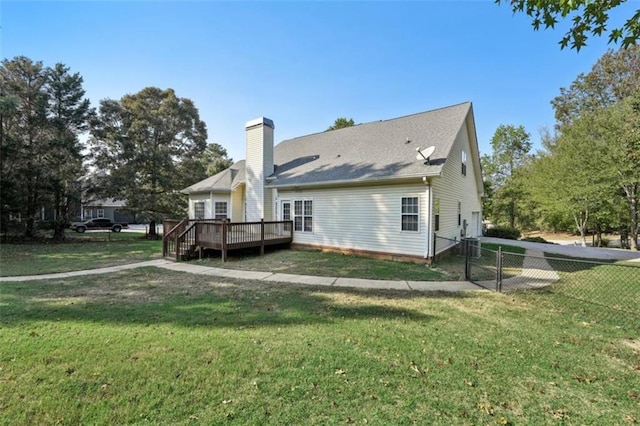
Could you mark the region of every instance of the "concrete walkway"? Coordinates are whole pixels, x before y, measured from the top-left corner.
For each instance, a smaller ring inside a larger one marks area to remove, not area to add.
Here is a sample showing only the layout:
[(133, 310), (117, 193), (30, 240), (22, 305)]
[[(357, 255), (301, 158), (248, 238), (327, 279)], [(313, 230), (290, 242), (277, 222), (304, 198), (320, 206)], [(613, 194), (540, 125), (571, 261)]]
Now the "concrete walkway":
[(517, 289), (530, 289), (546, 287), (558, 281), (559, 277), (558, 273), (552, 268), (544, 256), (544, 252), (533, 250), (526, 250), (525, 256), (523, 260), (522, 271), (520, 275), (515, 277), (502, 280), (502, 290), (507, 291)]
[(381, 280), (314, 276), (228, 269), (205, 266), (191, 263), (183, 263), (161, 259), (144, 262), (87, 270), (50, 274), (8, 277), (0, 277), (0, 282), (18, 282), (38, 280), (57, 279), (73, 277), (103, 274), (144, 267), (157, 267), (169, 270), (201, 275), (208, 275), (228, 278), (309, 285), (318, 286), (398, 290), (415, 291), (448, 291), (452, 292), (463, 291), (483, 291), (484, 289), (472, 283), (464, 281), (439, 282), (427, 281)]
[[(541, 251), (527, 249), (524, 256), (520, 275), (508, 278), (502, 280), (502, 291), (507, 291), (519, 289), (532, 289), (546, 287), (558, 281), (559, 277), (558, 273), (551, 267), (544, 255)], [(496, 279), (491, 280), (479, 281), (476, 283), (487, 289), (495, 289), (496, 285)]]
[(584, 247), (573, 245), (563, 245), (539, 243), (516, 240), (512, 240), (486, 237), (482, 237), (481, 240), (484, 243), (490, 243), (522, 247), (528, 250), (557, 254), (574, 257), (594, 259), (608, 259), (632, 261), (640, 261), (640, 252), (636, 251), (618, 249), (614, 248), (604, 248)]

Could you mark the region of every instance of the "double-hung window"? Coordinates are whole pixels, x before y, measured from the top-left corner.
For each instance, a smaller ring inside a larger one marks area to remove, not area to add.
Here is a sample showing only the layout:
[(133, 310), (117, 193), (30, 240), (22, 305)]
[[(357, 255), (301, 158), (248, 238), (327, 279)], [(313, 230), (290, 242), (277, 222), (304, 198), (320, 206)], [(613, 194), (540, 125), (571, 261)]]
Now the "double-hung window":
[(205, 205), (204, 201), (194, 202), (194, 218), (197, 219), (204, 219), (205, 215)]
[(227, 202), (215, 202), (214, 207), (214, 218), (219, 220), (220, 219), (224, 220), (227, 219)]
[(312, 200), (294, 200), (294, 230), (304, 232), (313, 232), (313, 204)]
[(105, 217), (104, 214), (104, 209), (97, 209), (97, 216), (98, 218), (102, 218)]
[(401, 204), (401, 227), (402, 231), (418, 231), (419, 217), (419, 197), (402, 197)]

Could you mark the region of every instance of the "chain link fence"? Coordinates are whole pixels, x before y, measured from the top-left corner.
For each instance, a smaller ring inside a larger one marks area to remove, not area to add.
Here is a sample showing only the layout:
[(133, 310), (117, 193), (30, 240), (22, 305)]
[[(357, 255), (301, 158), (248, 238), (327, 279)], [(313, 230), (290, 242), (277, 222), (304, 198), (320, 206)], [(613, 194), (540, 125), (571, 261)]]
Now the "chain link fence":
[(440, 260), (452, 254), (457, 255), (461, 255), (461, 244), (463, 240), (457, 239), (453, 239), (434, 235), (434, 253), (436, 253), (436, 260)]
[(460, 253), (464, 258), (465, 278), (482, 287), (493, 291), (528, 297), (553, 299), (565, 307), (572, 307), (595, 319), (622, 319), (625, 324), (640, 328), (640, 263), (618, 263), (570, 258), (554, 255), (546, 255), (542, 252), (513, 253), (502, 249), (492, 250), (481, 246), (480, 242), (474, 238), (462, 241)]

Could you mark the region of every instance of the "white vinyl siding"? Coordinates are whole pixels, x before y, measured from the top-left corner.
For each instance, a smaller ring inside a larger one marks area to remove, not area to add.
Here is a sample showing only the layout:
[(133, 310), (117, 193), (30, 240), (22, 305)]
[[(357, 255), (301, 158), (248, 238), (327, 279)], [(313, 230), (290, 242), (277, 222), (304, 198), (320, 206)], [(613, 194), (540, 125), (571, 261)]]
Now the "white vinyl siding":
[(265, 221), (269, 221), (273, 220), (274, 205), (273, 194), (273, 190), (269, 188), (264, 188), (264, 208), (263, 217), (262, 217)]
[(226, 193), (198, 193), (189, 195), (189, 218), (196, 219), (215, 219), (215, 207), (216, 203), (227, 203), (227, 213), (230, 200), (230, 195)]
[[(306, 244), (338, 248), (418, 256), (424, 256), (426, 250), (425, 217), (426, 207), (425, 184), (373, 186), (352, 188), (336, 188), (294, 191), (279, 190), (279, 200), (292, 200), (291, 210), (294, 210), (294, 200), (312, 200), (312, 232), (294, 232), (294, 243)], [(401, 197), (418, 197), (418, 203), (420, 222), (417, 232), (401, 232), (402, 220)]]
[[(444, 164), (441, 177), (433, 180), (434, 198), (438, 200), (439, 222), (439, 230), (435, 233), (441, 237), (458, 240), (462, 237), (464, 220), (471, 224), (472, 212), (481, 212), (481, 201), (476, 183), (476, 172), (474, 162), (469, 154), (470, 151), (467, 126), (463, 125), (457, 136), (449, 156)], [(466, 163), (466, 176), (461, 173), (463, 156), (461, 151), (465, 151)], [(471, 229), (467, 229), (467, 233), (475, 237), (471, 233)], [(457, 212), (460, 207), (460, 213)]]
[(230, 216), (232, 222), (240, 222), (244, 221), (244, 216), (243, 212), (244, 204), (244, 186), (240, 186), (232, 192), (230, 197), (231, 207), (231, 218)]
[(246, 220), (250, 222), (259, 221), (262, 219), (271, 220), (273, 211), (271, 190), (264, 188), (265, 178), (273, 173), (273, 138), (274, 132), (272, 128), (265, 125), (248, 128), (246, 132), (246, 184), (245, 192), (246, 208), (245, 212)]

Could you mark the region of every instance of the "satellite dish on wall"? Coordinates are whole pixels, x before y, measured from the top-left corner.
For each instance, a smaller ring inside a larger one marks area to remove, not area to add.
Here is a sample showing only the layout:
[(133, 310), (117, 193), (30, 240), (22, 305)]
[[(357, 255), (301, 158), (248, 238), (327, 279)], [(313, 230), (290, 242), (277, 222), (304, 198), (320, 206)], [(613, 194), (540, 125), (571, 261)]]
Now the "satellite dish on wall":
[(434, 153), (435, 149), (435, 146), (430, 146), (424, 149), (424, 150), (419, 147), (416, 150), (418, 153), (416, 157), (416, 160), (423, 160), (425, 164), (429, 164), (430, 156)]

